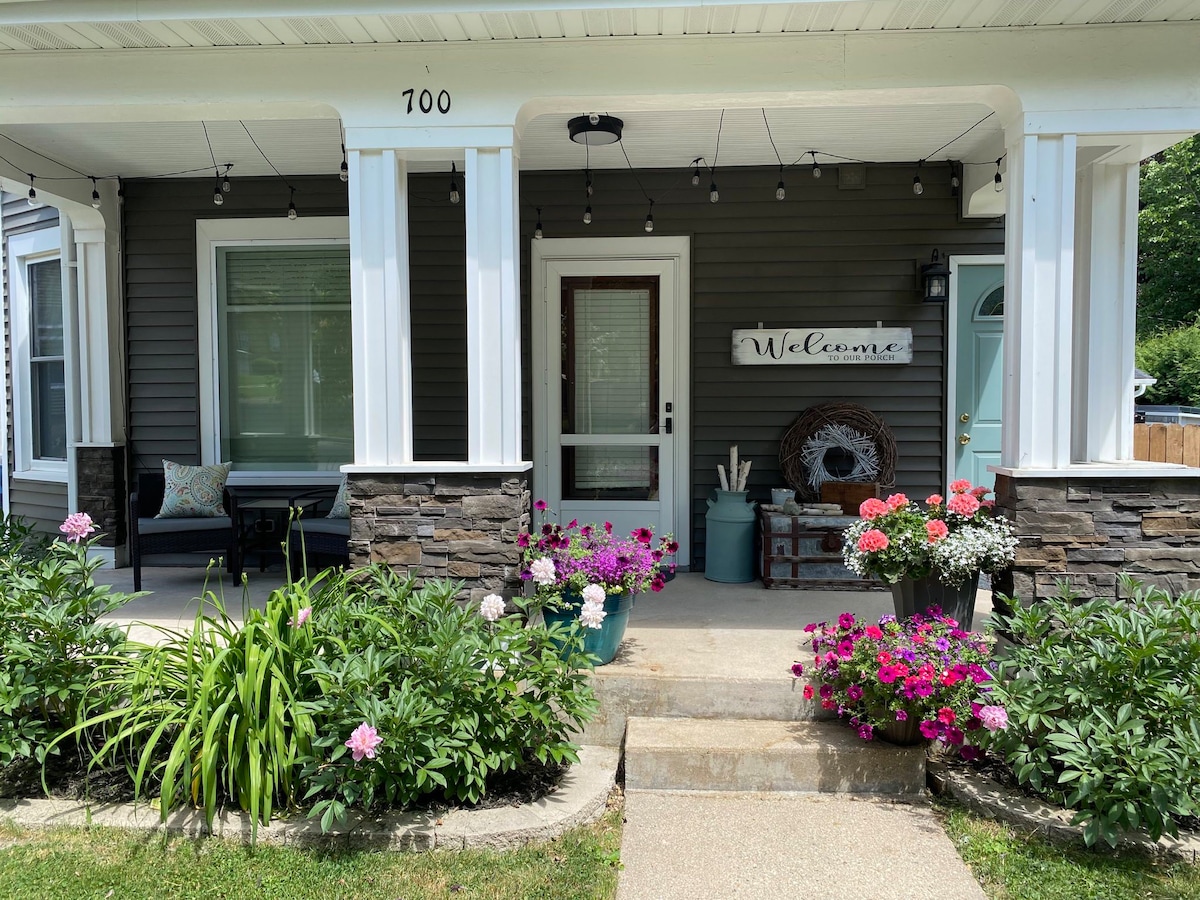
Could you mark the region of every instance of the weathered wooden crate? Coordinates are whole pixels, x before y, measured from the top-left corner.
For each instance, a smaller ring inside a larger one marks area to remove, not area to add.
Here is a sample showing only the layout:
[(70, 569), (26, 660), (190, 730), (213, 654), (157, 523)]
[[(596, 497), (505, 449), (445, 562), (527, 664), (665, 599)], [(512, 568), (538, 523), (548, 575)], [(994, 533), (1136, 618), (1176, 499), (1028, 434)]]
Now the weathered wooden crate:
[(821, 502), (841, 504), (844, 515), (857, 517), (860, 504), (868, 498), (878, 498), (880, 494), (880, 485), (876, 482), (826, 482), (821, 485)]
[(842, 531), (858, 519), (851, 516), (818, 516), (808, 515), (792, 516), (759, 507), (759, 518), (761, 545), (760, 573), (766, 588), (865, 590), (876, 586), (874, 581), (861, 578), (844, 567), (841, 554)]

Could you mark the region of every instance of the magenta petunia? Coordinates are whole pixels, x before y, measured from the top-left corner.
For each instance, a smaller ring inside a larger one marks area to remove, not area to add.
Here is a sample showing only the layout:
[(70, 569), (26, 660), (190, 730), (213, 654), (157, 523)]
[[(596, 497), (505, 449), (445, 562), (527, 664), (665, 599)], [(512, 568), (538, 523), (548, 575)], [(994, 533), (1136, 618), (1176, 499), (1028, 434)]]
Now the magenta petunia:
[(539, 499), (533, 502), (534, 509), (538, 511), (544, 511), (548, 508), (548, 504), (543, 499)]
[(838, 624), (841, 629), (852, 629), (856, 623), (856, 620), (854, 615), (848, 612), (844, 612), (838, 616)]

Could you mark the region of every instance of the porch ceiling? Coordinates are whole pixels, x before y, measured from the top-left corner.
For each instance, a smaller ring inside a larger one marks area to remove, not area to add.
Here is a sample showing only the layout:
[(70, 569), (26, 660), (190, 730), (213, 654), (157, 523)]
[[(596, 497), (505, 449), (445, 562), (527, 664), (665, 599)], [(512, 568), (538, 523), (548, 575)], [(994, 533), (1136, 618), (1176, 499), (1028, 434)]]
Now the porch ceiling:
[(603, 38), (627, 36), (671, 36), (1016, 27), (1200, 20), (1200, 4), (1193, 0), (881, 0), (839, 0), (792, 3), (741, 3), (710, 0), (643, 6), (630, 0), (535, 2), (379, 3), (362, 1), (339, 4), (299, 0), (286, 4), (290, 16), (262, 16), (261, 4), (173, 2), (154, 3), (21, 0), (0, 3), (0, 51), (247, 46)]
[[(254, 143), (284, 175), (334, 174), (341, 161), (339, 121), (328, 119), (231, 121), (38, 125), (6, 126), (1, 133), (88, 174), (135, 178), (180, 173), (179, 177), (204, 177), (212, 172), (213, 155), (219, 165), (233, 163), (232, 178), (275, 174)], [(927, 157), (989, 114), (986, 105), (964, 104), (767, 109), (770, 132), (785, 165), (816, 149), (822, 165), (835, 165), (840, 157), (873, 162), (911, 161)], [(625, 121), (624, 148), (634, 168), (684, 168), (697, 156), (713, 163), (720, 124), (719, 167), (778, 164), (760, 109), (728, 109), (723, 116), (719, 109), (625, 112), (611, 109)], [(521, 142), (522, 170), (583, 169), (586, 149), (568, 140), (566, 114), (536, 117), (526, 129)], [(935, 156), (983, 163), (1002, 153), (1002, 130), (997, 116), (992, 116)], [(590, 161), (593, 169), (625, 168), (628, 164), (618, 144), (591, 148)], [(413, 161), (412, 171), (440, 171), (449, 165), (441, 163)], [(47, 164), (41, 175), (61, 174)]]

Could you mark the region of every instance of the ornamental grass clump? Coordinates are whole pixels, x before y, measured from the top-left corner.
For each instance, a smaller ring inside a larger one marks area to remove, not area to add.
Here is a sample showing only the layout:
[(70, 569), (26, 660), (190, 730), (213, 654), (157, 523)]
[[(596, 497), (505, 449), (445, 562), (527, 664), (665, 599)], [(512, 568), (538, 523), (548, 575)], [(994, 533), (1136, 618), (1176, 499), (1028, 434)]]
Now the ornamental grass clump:
[(1015, 602), (998, 625), (1013, 642), (1001, 656), (991, 696), (1008, 709), (1010, 726), (981, 741), (991, 754), (1002, 758), (1022, 786), (1047, 800), (1077, 811), (1073, 822), (1082, 824), (1085, 843), (1117, 845), (1122, 830), (1142, 828), (1153, 838), (1177, 834), (1180, 824), (1200, 819), (1200, 591), (1174, 596), (1123, 577), (1119, 588), (1124, 600), (1098, 599), (1080, 604), (1065, 584), (1056, 595), (1023, 607)]
[(994, 574), (1008, 567), (1014, 561), (1017, 542), (1007, 518), (993, 514), (994, 501), (986, 499), (991, 489), (972, 486), (968, 480), (961, 478), (950, 485), (951, 496), (948, 500), (937, 494), (927, 497), (925, 510), (901, 493), (893, 494), (885, 500), (870, 498), (860, 505), (860, 521), (847, 528), (843, 536), (843, 558), (847, 568), (859, 575), (874, 577), (893, 585), (904, 578), (917, 580), (935, 577), (947, 585), (958, 586), (981, 572)]
[[(867, 624), (850, 613), (842, 613), (835, 623), (811, 623), (805, 627), (815, 654), (810, 684), (804, 686), (805, 699), (818, 699), (822, 707), (846, 718), (862, 739), (868, 740), (897, 723), (912, 723), (924, 739), (936, 740), (958, 750), (968, 758), (978, 755), (974, 739), (980, 732), (1003, 729), (1006, 724), (1005, 710), (991, 699), (990, 649), (980, 635), (963, 631), (954, 620), (933, 609), (928, 616), (917, 615), (899, 622), (892, 615), (882, 617), (877, 624)], [(804, 676), (804, 664), (796, 662), (791, 670), (796, 677)]]
[[(580, 525), (574, 518), (566, 526), (546, 521), (536, 533), (522, 532), (516, 540), (522, 551), (522, 580), (533, 583), (537, 604), (556, 609), (566, 608), (570, 602), (564, 595), (569, 594), (583, 599), (582, 620), (587, 627), (599, 628), (604, 618), (603, 602), (607, 595), (660, 592), (665, 584), (664, 565), (674, 572), (674, 562), (665, 562), (678, 551), (678, 545), (670, 534), (655, 540), (652, 529), (645, 527), (634, 529), (627, 538), (614, 536), (612, 523)], [(548, 510), (546, 501), (536, 500), (533, 507), (541, 514)]]

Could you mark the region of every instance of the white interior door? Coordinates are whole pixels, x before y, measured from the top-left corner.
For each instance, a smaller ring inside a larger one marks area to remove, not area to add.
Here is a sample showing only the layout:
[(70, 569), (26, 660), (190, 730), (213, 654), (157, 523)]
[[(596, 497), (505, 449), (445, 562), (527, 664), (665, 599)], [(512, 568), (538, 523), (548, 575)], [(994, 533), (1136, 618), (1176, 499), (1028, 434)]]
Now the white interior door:
[(682, 544), (687, 525), (686, 398), (681, 396), (678, 361), (680, 280), (678, 259), (584, 258), (542, 259), (540, 284), (543, 318), (535, 371), (543, 373), (542, 390), (535, 390), (534, 412), (539, 451), (535, 453), (535, 491), (555, 509), (561, 521), (611, 522), (622, 535), (642, 526), (652, 526), (657, 534), (674, 533)]

